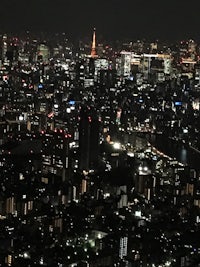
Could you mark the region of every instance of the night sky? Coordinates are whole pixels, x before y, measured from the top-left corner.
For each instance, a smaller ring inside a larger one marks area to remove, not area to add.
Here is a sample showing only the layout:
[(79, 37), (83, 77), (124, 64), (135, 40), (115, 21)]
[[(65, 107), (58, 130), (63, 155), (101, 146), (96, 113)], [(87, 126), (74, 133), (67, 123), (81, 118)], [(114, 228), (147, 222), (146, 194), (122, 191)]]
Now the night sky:
[(199, 15), (198, 0), (180, 1), (182, 0), (167, 0), (169, 1), (158, 0), (69, 0), (1, 0), (0, 7), (0, 31), (12, 32), (28, 30), (37, 32), (41, 31), (52, 32), (66, 32), (71, 38), (81, 38), (85, 36), (89, 36), (93, 27), (96, 26), (98, 35), (106, 39), (143, 38), (172, 40), (188, 38), (200, 39)]

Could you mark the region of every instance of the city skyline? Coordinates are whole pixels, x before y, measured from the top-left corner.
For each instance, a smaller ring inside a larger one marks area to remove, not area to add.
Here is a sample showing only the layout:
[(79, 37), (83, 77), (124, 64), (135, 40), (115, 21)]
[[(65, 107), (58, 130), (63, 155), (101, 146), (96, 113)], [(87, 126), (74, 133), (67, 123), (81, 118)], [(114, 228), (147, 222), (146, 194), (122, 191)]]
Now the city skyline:
[(124, 2), (111, 0), (98, 2), (90, 0), (83, 2), (79, 0), (71, 1), (60, 0), (55, 2), (51, 0), (35, 1), (29, 1), (28, 6), (24, 0), (18, 1), (12, 0), (1, 2), (0, 21), (0, 32), (22, 32), (27, 30), (35, 32), (64, 32), (73, 39), (79, 39), (89, 36), (94, 25), (97, 29), (99, 37), (110, 40), (124, 39), (135, 39), (139, 38), (171, 40), (177, 40), (189, 38), (199, 39), (198, 26), (198, 12), (195, 6), (196, 0), (190, 2), (190, 5), (181, 1), (174, 2), (170, 1), (161, 4), (158, 0), (148, 2), (144, 0), (135, 2), (128, 0)]
[(200, 267), (200, 248), (199, 244), (200, 222), (200, 43), (193, 40), (181, 42), (124, 41), (112, 42), (108, 45), (104, 38), (101, 44), (98, 29), (96, 42), (96, 32), (93, 28), (87, 41), (87, 36), (75, 45), (63, 34), (23, 34), (3, 33), (0, 38), (0, 208), (0, 266), (11, 267), (25, 266), (72, 267), (109, 267), (113, 266), (126, 267)]
[(0, 230), (0, 266), (9, 267), (117, 267), (200, 267), (200, 248), (199, 244), (200, 224), (200, 40), (198, 36), (197, 7), (191, 2), (187, 4), (169, 1), (161, 4), (158, 0), (123, 0), (104, 0), (100, 2), (75, 0), (28, 0), (4, 0), (0, 7)]

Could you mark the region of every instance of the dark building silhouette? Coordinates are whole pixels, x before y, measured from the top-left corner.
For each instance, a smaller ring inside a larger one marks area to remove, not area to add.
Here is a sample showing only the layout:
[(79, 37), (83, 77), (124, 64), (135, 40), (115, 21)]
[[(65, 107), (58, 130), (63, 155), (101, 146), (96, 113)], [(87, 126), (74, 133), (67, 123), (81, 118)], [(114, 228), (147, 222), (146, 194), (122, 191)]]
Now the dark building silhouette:
[(98, 117), (90, 107), (82, 107), (80, 113), (79, 134), (79, 168), (82, 170), (87, 170), (91, 168), (94, 169), (98, 164), (99, 141), (100, 123)]
[(100, 70), (99, 77), (99, 81), (100, 85), (102, 85), (108, 87), (114, 86), (116, 83), (116, 70)]

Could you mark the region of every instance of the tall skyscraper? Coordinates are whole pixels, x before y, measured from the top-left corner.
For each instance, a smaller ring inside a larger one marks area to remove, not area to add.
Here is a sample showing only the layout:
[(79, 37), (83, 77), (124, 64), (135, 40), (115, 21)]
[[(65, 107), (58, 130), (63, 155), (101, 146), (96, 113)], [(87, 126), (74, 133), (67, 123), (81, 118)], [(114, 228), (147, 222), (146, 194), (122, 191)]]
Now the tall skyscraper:
[(62, 178), (63, 182), (70, 178), (69, 177), (69, 141), (70, 135), (65, 132), (64, 130), (60, 129), (56, 129), (55, 132), (43, 132), (43, 130), (41, 134), (42, 142), (42, 163), (44, 176), (46, 174), (52, 173)]
[(128, 239), (129, 238), (125, 236), (120, 238), (119, 253), (119, 258), (122, 259), (127, 256)]
[(97, 57), (96, 50), (96, 29), (94, 28), (93, 34), (92, 45), (91, 52), (91, 56), (92, 58), (96, 58)]
[(79, 134), (79, 168), (82, 170), (89, 170), (91, 167), (92, 169), (96, 167), (98, 163), (99, 145), (99, 133), (100, 123), (97, 116), (90, 107), (82, 107), (80, 113)]
[(130, 52), (122, 51), (121, 54), (120, 62), (119, 71), (120, 75), (129, 77), (131, 73), (131, 57), (132, 53)]

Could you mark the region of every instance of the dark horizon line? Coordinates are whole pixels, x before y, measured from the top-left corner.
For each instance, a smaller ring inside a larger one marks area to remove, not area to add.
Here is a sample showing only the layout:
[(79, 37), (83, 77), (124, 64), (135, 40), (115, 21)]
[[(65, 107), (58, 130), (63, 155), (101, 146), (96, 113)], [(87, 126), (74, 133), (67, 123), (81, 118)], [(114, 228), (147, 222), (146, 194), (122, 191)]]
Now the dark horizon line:
[[(189, 38), (189, 34), (185, 34), (185, 36), (180, 37), (176, 38), (172, 36), (163, 37), (163, 34), (152, 34), (155, 36), (150, 36), (143, 34), (135, 34), (131, 36), (130, 34), (124, 34), (124, 36), (121, 36), (117, 37), (115, 33), (113, 36), (112, 36), (106, 33), (98, 32), (98, 28), (95, 27), (96, 29), (96, 33), (97, 45), (99, 40), (103, 41), (101, 40), (112, 42), (134, 41), (141, 40), (139, 41), (156, 42), (154, 41), (165, 42), (178, 43), (182, 41), (194, 40), (196, 42), (200, 42), (200, 38), (194, 37), (196, 36), (190, 36)], [(55, 34), (61, 35), (64, 34), (66, 35), (66, 38), (73, 42), (74, 41), (80, 41), (86, 39), (91, 39), (92, 42), (92, 35), (94, 27), (93, 26), (89, 34), (89, 31), (78, 34), (77, 31), (72, 32), (60, 30), (61, 31), (53, 30), (48, 30), (26, 29), (17, 30), (1, 29), (0, 27), (0, 35), (6, 34), (11, 36), (16, 35), (22, 36), (23, 35), (29, 34), (41, 36), (41, 35), (45, 35), (45, 37), (50, 37), (51, 35), (55, 36)]]

